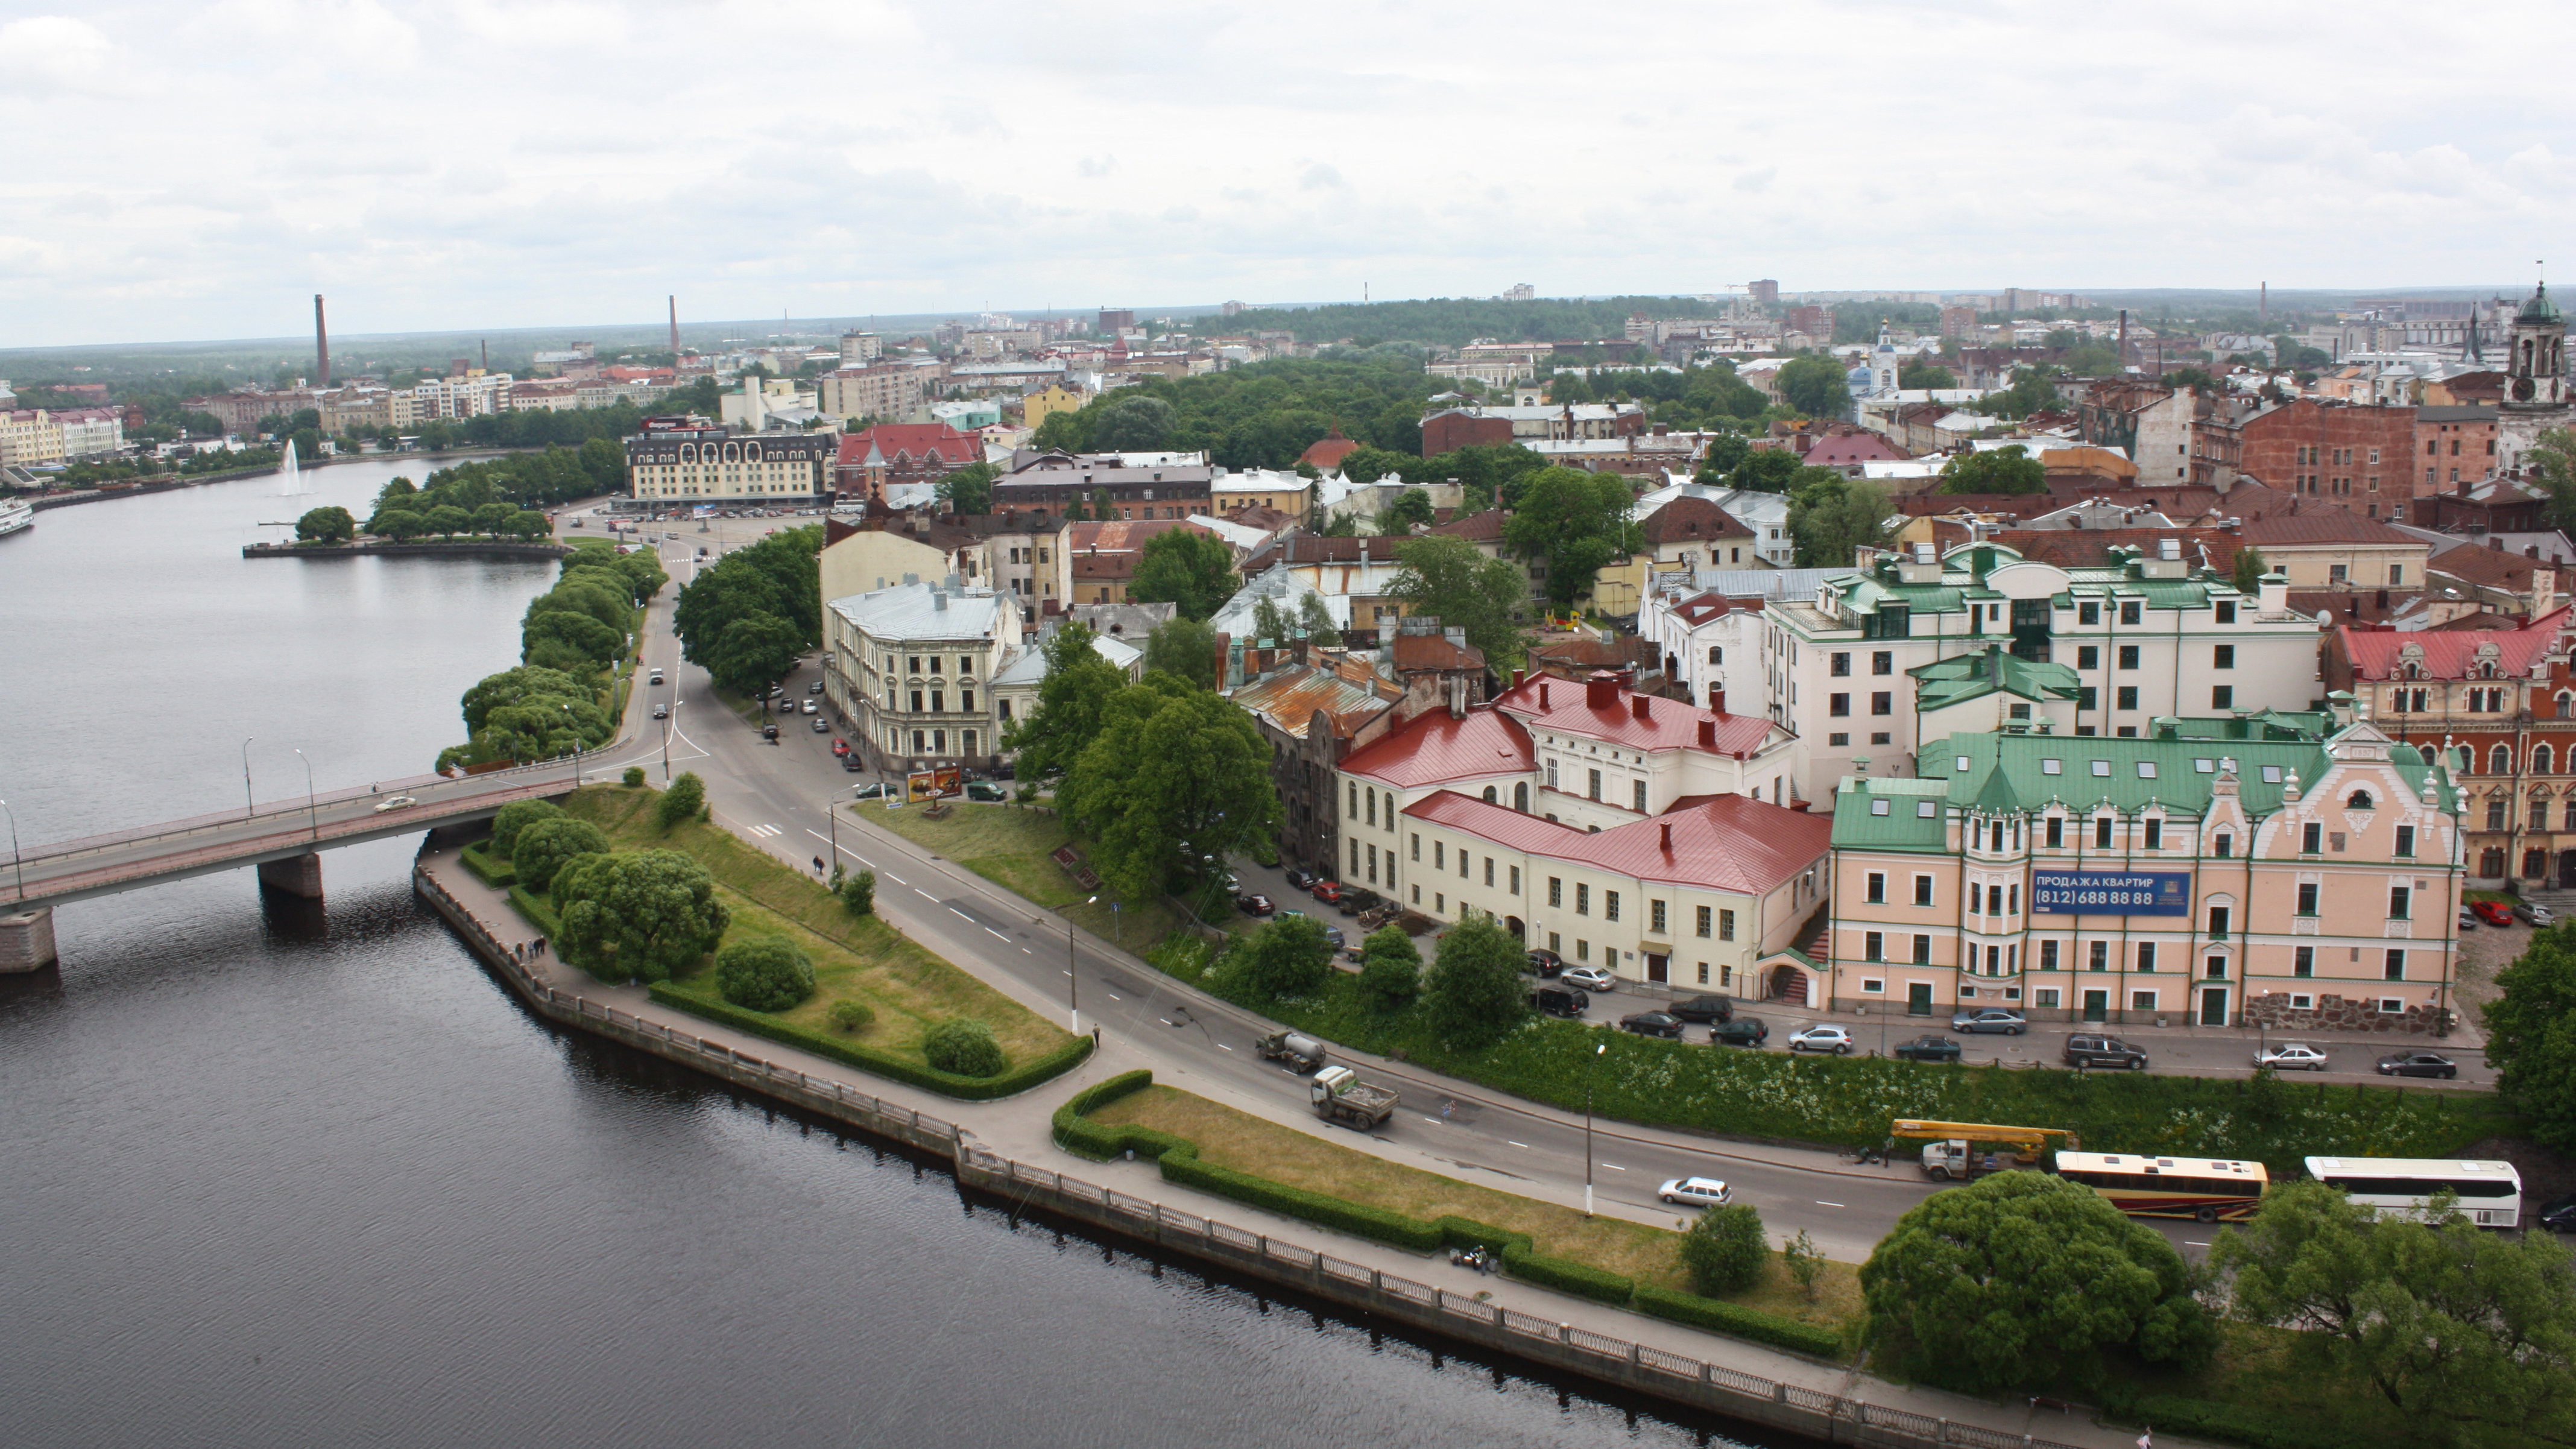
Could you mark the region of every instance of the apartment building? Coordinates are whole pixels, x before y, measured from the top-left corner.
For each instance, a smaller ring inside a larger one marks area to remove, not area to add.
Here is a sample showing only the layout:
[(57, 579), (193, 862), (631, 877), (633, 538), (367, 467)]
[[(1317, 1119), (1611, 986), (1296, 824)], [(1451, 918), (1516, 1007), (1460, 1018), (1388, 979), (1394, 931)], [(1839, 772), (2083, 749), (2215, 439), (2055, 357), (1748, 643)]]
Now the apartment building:
[(2169, 720), (2139, 739), (2034, 732), (1958, 735), (1926, 743), (1921, 778), (1847, 777), (1834, 794), (1828, 1005), (1835, 1009), (1925, 1018), (2000, 1005), (2040, 1021), (2155, 1022), (2432, 1032), (2451, 1020), (2460, 891), (2459, 791), (2442, 766), (2363, 721), (2312, 731), (2291, 720)]
[(2080, 434), (2086, 444), (2118, 450), (2137, 467), (2137, 481), (2142, 484), (2177, 484), (2190, 480), (2192, 466), (2191, 439), (2196, 403), (2192, 390), (2160, 387), (2150, 383), (2121, 380), (2093, 383), (2075, 406)]
[(900, 362), (874, 365), (844, 366), (822, 375), (815, 381), (818, 411), (831, 418), (895, 420), (907, 417), (925, 405), (925, 378), (921, 370)]
[(690, 427), (648, 432), (624, 440), (630, 492), (637, 500), (680, 505), (725, 502), (745, 502), (783, 506), (803, 506), (830, 492), (830, 467), (835, 439), (828, 433), (738, 433), (723, 427)]
[(998, 762), (1000, 744), (990, 681), (1018, 657), (1024, 637), (1019, 609), (990, 591), (931, 582), (901, 584), (829, 601), (825, 611), (826, 642), (834, 659), (826, 674), (826, 694), (849, 727), (852, 744), (865, 749), (883, 768), (909, 770), (943, 763), (982, 767)]
[(63, 429), (51, 411), (43, 409), (17, 409), (0, 412), (0, 466), (59, 462), (65, 457)]

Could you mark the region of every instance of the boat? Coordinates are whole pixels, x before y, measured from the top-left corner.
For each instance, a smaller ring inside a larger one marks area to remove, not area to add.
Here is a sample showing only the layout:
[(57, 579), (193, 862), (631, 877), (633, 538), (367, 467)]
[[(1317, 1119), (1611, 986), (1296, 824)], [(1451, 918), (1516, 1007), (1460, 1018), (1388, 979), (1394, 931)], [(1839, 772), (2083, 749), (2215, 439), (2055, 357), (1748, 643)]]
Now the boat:
[(10, 501), (0, 501), (0, 537), (26, 529), (33, 524), (35, 513), (32, 502), (20, 500)]

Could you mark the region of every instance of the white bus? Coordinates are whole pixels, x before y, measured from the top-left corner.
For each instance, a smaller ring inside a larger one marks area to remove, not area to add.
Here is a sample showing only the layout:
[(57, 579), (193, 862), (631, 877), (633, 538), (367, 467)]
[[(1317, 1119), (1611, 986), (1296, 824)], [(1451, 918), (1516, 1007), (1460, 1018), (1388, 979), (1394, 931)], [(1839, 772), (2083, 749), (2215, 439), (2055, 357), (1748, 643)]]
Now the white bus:
[(2270, 1180), (2264, 1164), (2255, 1161), (2194, 1159), (2059, 1150), (2055, 1155), (2056, 1172), (2065, 1179), (2088, 1187), (2128, 1215), (2194, 1218), (2201, 1222), (2245, 1220), (2257, 1209)]
[(2511, 1228), (2519, 1225), (2521, 1206), (2521, 1182), (2515, 1166), (2506, 1161), (2328, 1157), (2306, 1157), (2305, 1168), (2312, 1178), (2343, 1190), (2351, 1201), (2393, 1216), (2423, 1217), (2430, 1198), (2446, 1188), (2459, 1196), (2459, 1210), (2480, 1227)]

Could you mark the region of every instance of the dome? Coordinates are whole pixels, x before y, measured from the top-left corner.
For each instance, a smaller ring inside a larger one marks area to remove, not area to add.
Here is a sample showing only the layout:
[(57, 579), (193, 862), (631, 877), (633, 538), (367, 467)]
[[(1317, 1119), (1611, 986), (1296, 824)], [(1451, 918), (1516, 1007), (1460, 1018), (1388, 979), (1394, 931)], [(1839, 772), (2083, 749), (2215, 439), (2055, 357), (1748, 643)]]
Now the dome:
[(2515, 319), (2519, 323), (2558, 324), (2564, 320), (2556, 304), (2549, 299), (2546, 293), (2546, 284), (2542, 281), (2531, 298), (2522, 306)]
[(1872, 370), (1866, 365), (1855, 365), (1845, 375), (1847, 386), (1866, 388), (1871, 383), (1873, 375)]

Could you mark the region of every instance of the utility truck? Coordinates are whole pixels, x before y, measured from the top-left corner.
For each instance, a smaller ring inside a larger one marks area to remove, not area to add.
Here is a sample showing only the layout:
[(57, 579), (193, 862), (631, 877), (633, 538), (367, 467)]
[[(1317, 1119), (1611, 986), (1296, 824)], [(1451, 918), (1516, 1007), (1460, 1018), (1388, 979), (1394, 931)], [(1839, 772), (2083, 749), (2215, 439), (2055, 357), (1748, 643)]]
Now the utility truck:
[(1372, 1130), (1385, 1122), (1401, 1100), (1396, 1091), (1363, 1082), (1349, 1067), (1333, 1065), (1320, 1068), (1310, 1080), (1310, 1100), (1318, 1116), (1362, 1130)]
[(2061, 1129), (1900, 1119), (1892, 1122), (1892, 1139), (1927, 1141), (1921, 1152), (1922, 1170), (1929, 1177), (1965, 1180), (2004, 1165), (1993, 1152), (1978, 1153), (1976, 1144), (2003, 1144), (2012, 1147), (2011, 1166), (2034, 1166), (2052, 1138), (2064, 1138), (2060, 1146), (2071, 1149), (2081, 1146), (2074, 1133)]

